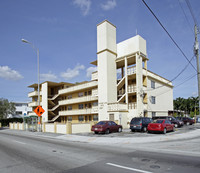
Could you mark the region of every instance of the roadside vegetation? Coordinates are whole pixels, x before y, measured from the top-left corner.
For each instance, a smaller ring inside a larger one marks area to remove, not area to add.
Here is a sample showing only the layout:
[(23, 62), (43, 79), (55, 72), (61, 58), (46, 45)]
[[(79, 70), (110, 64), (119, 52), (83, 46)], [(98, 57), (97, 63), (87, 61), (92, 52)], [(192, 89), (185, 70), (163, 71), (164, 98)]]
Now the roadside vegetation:
[(174, 116), (179, 116), (190, 115), (190, 117), (194, 117), (195, 115), (199, 115), (199, 102), (198, 97), (190, 97), (186, 99), (184, 98), (179, 97), (177, 98), (173, 101), (174, 108), (174, 112), (175, 110)]

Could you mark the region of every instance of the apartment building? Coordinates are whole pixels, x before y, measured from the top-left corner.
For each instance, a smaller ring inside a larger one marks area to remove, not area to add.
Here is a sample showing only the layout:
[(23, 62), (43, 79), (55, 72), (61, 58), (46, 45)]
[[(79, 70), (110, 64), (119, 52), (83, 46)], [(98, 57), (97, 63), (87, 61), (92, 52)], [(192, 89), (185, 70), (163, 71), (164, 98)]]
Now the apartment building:
[[(116, 28), (113, 24), (106, 20), (97, 25), (97, 60), (90, 63), (97, 66), (97, 71), (92, 73), (91, 81), (84, 82), (75, 84), (62, 82), (62, 83), (49, 82), (49, 81), (40, 84), (40, 98), (41, 104), (45, 111), (45, 112), (42, 116), (42, 122), (53, 121), (59, 121), (65, 123), (69, 121), (73, 123), (77, 123), (104, 120), (116, 120), (125, 127), (128, 127), (128, 122), (134, 117), (146, 116), (150, 117), (155, 116), (167, 116), (169, 110), (173, 110), (173, 87), (170, 81), (152, 72), (147, 69), (147, 62), (148, 60), (146, 46), (146, 41), (140, 36), (138, 35), (116, 44)], [(35, 89), (27, 96), (32, 97), (32, 102), (28, 104), (34, 109), (37, 105), (37, 84), (28, 86)]]

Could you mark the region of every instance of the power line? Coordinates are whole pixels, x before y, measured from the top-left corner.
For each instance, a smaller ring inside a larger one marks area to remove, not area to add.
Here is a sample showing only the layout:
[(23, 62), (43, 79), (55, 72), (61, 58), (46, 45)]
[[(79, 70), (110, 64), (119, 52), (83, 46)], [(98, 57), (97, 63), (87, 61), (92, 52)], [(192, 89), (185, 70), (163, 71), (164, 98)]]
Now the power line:
[[(167, 83), (168, 84), (173, 81), (177, 79), (186, 69), (194, 57), (194, 54), (193, 56), (190, 60), (190, 62), (188, 62), (186, 66), (177, 74), (174, 78)], [(145, 90), (148, 91), (149, 91), (161, 88), (162, 87), (164, 87), (164, 85), (157, 87), (153, 89)]]
[(146, 3), (145, 0), (142, 0), (142, 1), (145, 5), (155, 18), (158, 22), (160, 25), (164, 30), (170, 38), (172, 41), (180, 51), (185, 58), (191, 65), (195, 70), (196, 71), (197, 71), (195, 67), (193, 65), (189, 60), (185, 54), (176, 42), (169, 33), (160, 21), (151, 9)]
[(180, 6), (185, 17), (188, 24), (188, 26), (190, 29), (192, 33), (193, 34), (194, 34), (193, 31), (193, 29), (189, 21), (189, 19), (188, 19), (184, 9), (183, 8), (181, 4), (180, 0), (178, 0)]
[[(190, 76), (186, 78), (186, 80), (179, 84), (173, 87), (176, 88), (180, 86), (186, 82), (194, 78), (197, 74)], [(159, 96), (168, 92), (172, 90), (170, 89), (166, 91), (157, 95), (155, 95), (155, 97)]]
[(195, 24), (197, 25), (197, 21), (195, 17), (191, 6), (189, 1), (187, 0), (185, 0), (187, 5), (189, 9)]

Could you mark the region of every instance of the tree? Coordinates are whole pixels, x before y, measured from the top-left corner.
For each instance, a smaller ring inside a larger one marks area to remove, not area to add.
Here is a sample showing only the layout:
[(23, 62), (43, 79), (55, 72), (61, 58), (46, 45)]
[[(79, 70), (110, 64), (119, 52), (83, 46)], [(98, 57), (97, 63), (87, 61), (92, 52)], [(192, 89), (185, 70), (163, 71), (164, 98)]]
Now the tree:
[(6, 99), (2, 98), (0, 98), (0, 119), (7, 118), (8, 115), (10, 114), (14, 114), (16, 109), (15, 106), (16, 105), (12, 102), (10, 102)]

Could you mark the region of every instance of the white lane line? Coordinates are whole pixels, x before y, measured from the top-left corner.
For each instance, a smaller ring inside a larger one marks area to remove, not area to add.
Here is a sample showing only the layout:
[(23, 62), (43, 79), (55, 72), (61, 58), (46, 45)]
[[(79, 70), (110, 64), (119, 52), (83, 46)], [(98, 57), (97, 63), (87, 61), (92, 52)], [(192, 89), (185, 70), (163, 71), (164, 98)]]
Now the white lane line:
[(130, 170), (139, 172), (144, 173), (153, 173), (148, 171), (142, 170), (141, 170), (133, 168), (123, 166), (111, 163), (105, 163), (108, 165), (120, 168)]
[(14, 142), (25, 145), (26, 143), (14, 140)]

